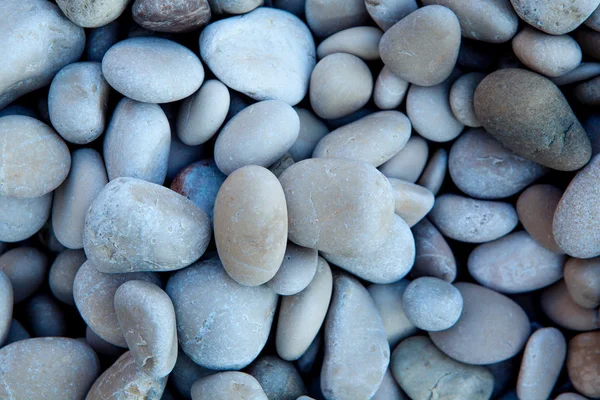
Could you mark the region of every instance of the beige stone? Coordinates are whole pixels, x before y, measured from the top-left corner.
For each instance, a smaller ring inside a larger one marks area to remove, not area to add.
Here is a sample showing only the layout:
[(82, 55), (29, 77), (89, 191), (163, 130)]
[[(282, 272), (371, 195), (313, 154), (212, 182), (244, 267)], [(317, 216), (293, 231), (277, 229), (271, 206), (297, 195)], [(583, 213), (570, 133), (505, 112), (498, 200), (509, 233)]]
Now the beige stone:
[(525, 229), (537, 242), (550, 251), (560, 254), (565, 252), (558, 247), (554, 238), (552, 225), (555, 211), (563, 193), (560, 189), (548, 184), (533, 185), (526, 189), (519, 197), (516, 204), (516, 208), (520, 221)]
[(123, 13), (131, 0), (103, 0), (99, 1), (93, 0), (57, 0), (57, 4), (68, 18), (76, 24), (82, 27), (89, 28), (100, 27), (106, 25), (115, 20)]
[(580, 334), (571, 339), (568, 346), (567, 367), (570, 380), (577, 391), (591, 398), (600, 398), (600, 331), (586, 333)]
[(433, 194), (427, 189), (421, 186), (408, 182), (392, 178), (388, 178), (394, 191), (395, 203), (395, 213), (401, 217), (407, 223), (409, 227), (412, 227), (425, 217), (434, 205), (435, 198)]
[(383, 34), (381, 30), (375, 27), (365, 26), (358, 26), (343, 30), (332, 35), (325, 39), (317, 48), (317, 55), (319, 59), (323, 58), (330, 54), (342, 52), (354, 55), (366, 61), (379, 60), (379, 42)]
[(544, 290), (540, 297), (540, 301), (541, 307), (544, 312), (553, 322), (561, 327), (576, 331), (586, 331), (600, 328), (600, 309), (590, 309), (581, 307), (572, 299), (563, 280), (554, 285)]
[(394, 178), (404, 180), (413, 183), (417, 181), (427, 162), (428, 154), (428, 146), (427, 141), (420, 136), (413, 134), (409, 139), (404, 147), (398, 153), (385, 163), (378, 168), (387, 178)]
[(565, 263), (564, 277), (566, 288), (571, 298), (580, 306), (586, 308), (595, 308), (600, 306), (600, 258), (596, 258), (584, 260), (582, 259), (571, 258)]

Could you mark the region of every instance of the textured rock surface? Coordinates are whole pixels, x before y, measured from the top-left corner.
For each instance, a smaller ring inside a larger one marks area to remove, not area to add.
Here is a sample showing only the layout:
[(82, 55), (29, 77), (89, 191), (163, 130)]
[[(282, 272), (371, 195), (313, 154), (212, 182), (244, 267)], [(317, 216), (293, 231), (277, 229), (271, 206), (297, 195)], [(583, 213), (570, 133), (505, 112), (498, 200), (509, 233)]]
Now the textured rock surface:
[(563, 193), (561, 190), (553, 186), (545, 184), (533, 185), (526, 189), (519, 197), (516, 204), (516, 208), (520, 221), (527, 232), (540, 244), (547, 249), (558, 254), (565, 253), (557, 246), (553, 233), (553, 220), (555, 212)]
[(570, 379), (576, 389), (584, 395), (592, 398), (596, 398), (600, 397), (600, 354), (598, 351), (600, 344), (600, 331), (579, 334), (570, 340), (568, 348), (567, 367)]
[(57, 4), (66, 16), (77, 25), (87, 28), (92, 28), (104, 26), (117, 19), (125, 10), (131, 0), (57, 0)]
[(595, 258), (586, 260), (571, 258), (566, 262), (564, 272), (564, 277), (567, 291), (572, 299), (580, 306), (586, 308), (594, 308), (600, 306), (600, 258)]
[(18, 303), (31, 295), (43, 284), (46, 277), (48, 260), (46, 255), (40, 251), (32, 247), (19, 247), (8, 251), (0, 256), (0, 271), (4, 272), (11, 281), (14, 297), (14, 302)]
[(232, 398), (264, 400), (268, 399), (259, 382), (250, 374), (234, 371), (226, 371), (202, 378), (195, 382), (192, 387), (191, 392), (192, 400), (217, 400), (225, 398)]
[(423, 219), (416, 225), (412, 229), (415, 241), (416, 251), (415, 263), (411, 271), (411, 275), (416, 278), (423, 276), (432, 276), (450, 282), (455, 280), (457, 272), (457, 264), (452, 250), (442, 235), (433, 224), (426, 219)]
[(291, 242), (287, 242), (286, 248), (284, 257), (280, 267), (274, 277), (267, 282), (267, 285), (278, 294), (287, 296), (296, 294), (304, 290), (312, 281), (318, 269), (318, 253), (315, 249), (310, 249), (298, 246)]
[(211, 11), (208, 0), (161, 0), (157, 1), (147, 0), (136, 0), (132, 7), (132, 13), (134, 21), (142, 27), (154, 31), (179, 33), (192, 31), (201, 28), (209, 22), (211, 17)]
[(12, 197), (0, 196), (0, 241), (5, 242), (17, 242), (29, 238), (41, 229), (49, 218), (52, 204), (52, 193), (47, 193), (39, 197), (25, 198), (20, 199)]
[(292, 363), (282, 360), (276, 356), (270, 356), (266, 355), (258, 359), (248, 367), (248, 373), (252, 375), (260, 384), (269, 399), (295, 400), (306, 391), (302, 378)]
[(546, 2), (542, 0), (511, 0), (512, 6), (519, 16), (526, 22), (537, 29), (553, 35), (561, 35), (572, 31), (584, 22), (596, 9), (600, 3), (598, 0), (562, 0), (550, 2)]
[(407, 318), (418, 328), (427, 331), (439, 331), (447, 329), (454, 325), (458, 320), (462, 312), (463, 304), (463, 300), (459, 291), (451, 284), (438, 278), (430, 277), (422, 277), (414, 280), (409, 284), (404, 292), (402, 299), (402, 307)]

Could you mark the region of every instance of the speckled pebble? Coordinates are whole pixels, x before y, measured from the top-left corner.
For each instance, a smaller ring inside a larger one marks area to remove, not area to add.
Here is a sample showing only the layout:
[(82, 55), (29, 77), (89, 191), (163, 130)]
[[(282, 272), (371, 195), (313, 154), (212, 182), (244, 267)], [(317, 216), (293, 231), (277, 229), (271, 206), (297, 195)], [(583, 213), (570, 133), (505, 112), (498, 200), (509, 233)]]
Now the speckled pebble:
[(133, 3), (132, 10), (132, 14), (134, 21), (142, 27), (152, 31), (182, 33), (192, 31), (200, 28), (204, 26), (210, 21), (211, 15), (211, 10), (208, 0), (137, 0)]
[(600, 0), (559, 0), (551, 2), (547, 2), (543, 0), (511, 0), (512, 5), (519, 17), (532, 26), (547, 33), (554, 35), (561, 35), (572, 31), (585, 22), (588, 17), (594, 12), (600, 3)]
[(586, 333), (580, 334), (571, 339), (568, 346), (567, 367), (569, 377), (575, 388), (582, 394), (591, 398), (596, 399), (600, 397), (600, 331)]

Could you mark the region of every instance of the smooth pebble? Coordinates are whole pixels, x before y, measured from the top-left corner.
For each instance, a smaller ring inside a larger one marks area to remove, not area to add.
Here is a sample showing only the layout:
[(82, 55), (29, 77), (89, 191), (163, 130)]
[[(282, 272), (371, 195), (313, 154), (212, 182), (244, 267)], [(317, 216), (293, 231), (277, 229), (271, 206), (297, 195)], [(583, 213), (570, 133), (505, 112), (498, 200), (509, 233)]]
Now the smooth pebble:
[(373, 20), (382, 30), (386, 31), (399, 21), (417, 9), (418, 7), (416, 0), (366, 0), (365, 3), (367, 11)]
[(434, 277), (422, 277), (414, 280), (409, 284), (404, 292), (402, 299), (402, 307), (407, 318), (418, 328), (427, 331), (441, 331), (452, 327), (458, 320), (461, 314), (463, 306), (463, 301), (460, 292), (450, 283)]
[(396, 75), (385, 65), (381, 70), (376, 80), (373, 93), (373, 100), (377, 107), (383, 110), (389, 110), (397, 108), (401, 104), (404, 99), (409, 87), (409, 83)]
[(276, 356), (268, 355), (259, 358), (248, 367), (247, 371), (251, 375), (259, 382), (268, 399), (295, 400), (306, 391), (302, 378), (294, 365), (290, 362), (283, 360)]
[(57, 4), (66, 16), (77, 25), (86, 28), (92, 28), (104, 26), (117, 19), (126, 9), (131, 0), (106, 0), (102, 1), (88, 0), (57, 0)]
[(231, 399), (239, 398), (241, 399), (264, 400), (269, 400), (259, 382), (251, 374), (235, 371), (225, 371), (201, 378), (194, 383), (191, 389), (191, 396), (192, 400), (210, 400)]
[(474, 94), (477, 86), (485, 77), (485, 73), (476, 72), (472, 72), (463, 75), (452, 84), (449, 94), (449, 101), (452, 112), (456, 119), (465, 126), (474, 127), (480, 127), (481, 125), (474, 110)]
[(296, 294), (304, 290), (312, 281), (318, 269), (319, 264), (318, 257), (318, 253), (316, 250), (302, 247), (288, 241), (286, 248), (284, 257), (281, 265), (274, 277), (267, 282), (268, 286), (278, 294), (287, 296)]
[(49, 218), (52, 205), (53, 193), (47, 193), (39, 197), (25, 198), (19, 198), (0, 196), (0, 241), (9, 243), (24, 240), (32, 236), (41, 229)]
[(318, 37), (327, 37), (345, 29), (361, 25), (368, 20), (368, 14), (366, 9), (364, 0), (306, 0), (305, 10), (307, 23), (314, 35)]
[(8, 336), (11, 329), (14, 300), (12, 285), (8, 276), (0, 270), (0, 348), (3, 346)]
[(393, 188), (395, 200), (395, 213), (401, 217), (406, 222), (409, 227), (412, 227), (425, 217), (434, 205), (435, 198), (433, 194), (427, 189), (421, 186), (408, 182), (392, 178), (388, 178)]
[(354, 55), (366, 61), (379, 60), (379, 42), (383, 34), (378, 28), (367, 26), (360, 26), (343, 30), (328, 37), (317, 47), (317, 55), (319, 59), (323, 58), (330, 54), (342, 52)]
[(567, 290), (573, 300), (582, 307), (587, 308), (595, 308), (600, 306), (600, 258), (596, 258), (584, 260), (582, 259), (571, 258), (565, 263), (564, 274), (564, 278)]
[(547, 249), (558, 254), (564, 253), (557, 244), (554, 238), (553, 231), (553, 220), (555, 212), (563, 193), (561, 190), (554, 186), (547, 184), (537, 184), (529, 187), (522, 192), (517, 201), (516, 208), (519, 219), (525, 230), (540, 244)]
[(310, 110), (302, 108), (296, 107), (295, 110), (299, 118), (300, 127), (298, 137), (288, 152), (292, 157), (295, 162), (298, 162), (311, 157), (315, 147), (322, 138), (329, 133), (329, 129), (325, 123)]
[(448, 158), (449, 158), (447, 150), (443, 148), (438, 148), (430, 158), (417, 183), (417, 184), (430, 190), (435, 195), (437, 195), (444, 182), (448, 168)]
[(559, 326), (574, 331), (587, 331), (596, 329), (600, 329), (600, 309), (594, 309), (584, 308), (577, 304), (570, 295), (563, 280), (550, 287), (545, 289), (541, 294), (540, 299), (541, 308), (550, 320)]
[(419, 135), (413, 134), (409, 139), (404, 147), (389, 160), (378, 168), (386, 177), (399, 179), (413, 183), (417, 181), (427, 163), (428, 155), (428, 142)]
[(47, 271), (48, 259), (46, 255), (37, 249), (32, 247), (19, 247), (8, 251), (0, 256), (0, 271), (4, 272), (11, 281), (14, 297), (14, 303), (18, 303), (31, 295), (39, 289), (46, 279)]
[(547, 2), (543, 0), (511, 0), (512, 6), (521, 19), (530, 25), (537, 29), (553, 35), (561, 35), (572, 31), (585, 22), (588, 17), (593, 13), (600, 4), (600, 0), (560, 0), (551, 2)]
[(569, 341), (567, 361), (567, 368), (569, 377), (575, 388), (580, 393), (593, 399), (600, 398), (600, 331), (596, 331), (580, 334), (574, 337)]
[(68, 330), (66, 317), (59, 304), (52, 296), (44, 294), (37, 294), (30, 299), (25, 306), (24, 313), (32, 336), (37, 337), (66, 337)]
[(416, 254), (414, 266), (411, 270), (411, 276), (416, 278), (424, 276), (430, 276), (438, 278), (448, 282), (452, 282), (456, 279), (457, 271), (457, 264), (452, 250), (438, 229), (427, 219), (423, 219), (411, 229), (414, 236), (416, 248)]

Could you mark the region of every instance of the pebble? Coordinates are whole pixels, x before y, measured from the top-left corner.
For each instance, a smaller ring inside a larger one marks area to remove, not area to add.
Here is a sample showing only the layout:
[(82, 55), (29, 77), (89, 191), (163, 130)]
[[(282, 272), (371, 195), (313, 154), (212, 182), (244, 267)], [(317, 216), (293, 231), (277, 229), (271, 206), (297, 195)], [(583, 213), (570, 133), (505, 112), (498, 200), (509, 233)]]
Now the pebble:
[(368, 291), (375, 304), (383, 323), (387, 338), (390, 348), (395, 348), (398, 343), (408, 337), (415, 335), (419, 329), (408, 319), (403, 308), (403, 295), (410, 282), (406, 280), (400, 280), (389, 284), (373, 284), (368, 287)]
[(463, 311), (457, 323), (452, 327), (444, 331), (429, 333), (431, 339), (438, 348), (447, 355), (460, 362), (478, 365), (496, 363), (511, 358), (522, 350), (530, 334), (530, 325), (528, 317), (520, 306), (512, 300), (490, 289), (471, 283), (460, 282), (455, 284), (463, 299)]
[(587, 398), (575, 393), (562, 393), (564, 394), (560, 394), (555, 400), (588, 400)]
[(386, 242), (393, 224), (394, 202), (391, 186), (385, 177), (373, 166), (355, 161), (340, 159), (310, 159), (291, 165), (279, 178), (287, 200), (289, 240), (301, 246), (311, 248), (345, 257), (356, 257), (373, 252)]
[(540, 300), (541, 308), (550, 320), (561, 327), (576, 331), (588, 331), (600, 328), (600, 311), (597, 309), (590, 309), (581, 307), (573, 300), (568, 291), (564, 281), (561, 281), (546, 289), (541, 293)]
[(173, 302), (175, 309), (179, 341), (184, 352), (196, 363), (206, 368), (222, 370), (227, 369), (241, 369), (250, 364), (262, 350), (268, 338), (277, 305), (277, 294), (265, 285), (252, 287), (240, 285), (228, 276), (219, 260), (215, 259), (208, 259), (176, 273), (169, 280), (166, 291)]
[(0, 256), (0, 271), (7, 275), (11, 282), (14, 296), (14, 303), (18, 303), (30, 296), (40, 288), (46, 279), (47, 271), (48, 259), (46, 255), (37, 249), (32, 247), (19, 247), (8, 251)]
[(551, 3), (541, 0), (511, 0), (512, 6), (521, 19), (537, 29), (553, 35), (561, 35), (572, 31), (585, 22), (587, 18), (591, 15), (600, 4), (600, 0), (559, 0)]
[(220, 259), (229, 276), (241, 285), (254, 286), (262, 285), (275, 276), (283, 261), (287, 242), (288, 220), (286, 201), (282, 187), (275, 175), (266, 169), (255, 165), (250, 165), (237, 170), (228, 177), (221, 187), (217, 196), (214, 209), (214, 235)]
[(0, 374), (3, 378), (3, 384), (0, 388), (0, 398), (13, 399), (46, 400), (83, 399), (93, 382), (101, 371), (100, 364), (96, 355), (90, 347), (80, 341), (68, 338), (36, 338), (15, 342), (0, 349)]
[(408, 285), (403, 295), (402, 302), (402, 306), (405, 314), (410, 321), (418, 328), (427, 331), (439, 331), (447, 329), (453, 326), (458, 320), (461, 314), (463, 306), (463, 301), (459, 291), (451, 284), (443, 280), (433, 277), (422, 277), (414, 280)]
[(369, 400), (376, 392), (388, 367), (390, 356), (390, 349), (387, 341), (383, 323), (374, 302), (367, 291), (357, 280), (346, 275), (340, 274), (334, 278), (334, 291), (325, 326), (325, 352), (321, 374), (321, 390), (326, 399), (351, 398)]
[(0, 48), (6, 50), (0, 62), (0, 68), (3, 72), (0, 78), (0, 110), (23, 95), (50, 84), (56, 73), (63, 67), (78, 60), (83, 53), (85, 42), (85, 36), (84, 29), (74, 24), (66, 18), (57, 6), (47, 0), (3, 0), (0, 18), (3, 22), (0, 27)]
[(83, 249), (83, 243), (85, 216), (90, 205), (108, 182), (107, 176), (102, 157), (97, 151), (87, 148), (83, 148), (73, 151), (71, 169), (65, 181), (55, 191), (52, 212), (52, 223), (54, 232), (61, 245), (71, 249)]
[(354, 55), (366, 61), (370, 61), (379, 60), (379, 42), (383, 34), (381, 30), (375, 27), (367, 26), (360, 26), (343, 30), (328, 37), (317, 47), (317, 55), (319, 59), (323, 58), (331, 54), (343, 52)]
[(384, 66), (381, 70), (376, 80), (373, 93), (373, 101), (378, 108), (384, 110), (389, 110), (397, 108), (403, 101), (408, 90), (409, 83), (393, 74), (388, 66)]
[(414, 236), (416, 248), (416, 254), (414, 266), (411, 270), (411, 276), (415, 278), (426, 276), (431, 276), (448, 282), (452, 282), (456, 279), (457, 271), (457, 264), (452, 250), (442, 235), (433, 224), (424, 218), (411, 229)]
[(302, 355), (306, 354), (311, 344), (316, 338), (325, 318), (330, 302), (332, 291), (332, 275), (330, 267), (324, 259), (319, 256), (317, 271), (312, 281), (304, 290), (294, 295), (283, 297), (281, 301), (276, 332), (276, 346), (277, 354), (285, 360), (291, 361), (299, 359)]
[(453, 114), (460, 123), (469, 127), (481, 127), (481, 123), (478, 119), (474, 107), (474, 95), (476, 88), (486, 75), (484, 73), (476, 72), (472, 72), (463, 75), (452, 84), (449, 94), (449, 103)]
[(292, 105), (299, 103), (306, 95), (312, 70), (315, 65), (316, 52), (313, 38), (307, 26), (294, 15), (284, 11), (268, 8), (259, 8), (245, 15), (227, 18), (209, 24), (202, 32), (200, 39), (200, 53), (203, 60), (218, 79), (230, 88), (247, 95), (256, 100), (280, 100)]
[(167, 174), (167, 179), (172, 181), (181, 170), (192, 163), (200, 160), (205, 157), (205, 154), (207, 150), (204, 146), (189, 146), (180, 141), (176, 134), (171, 136), (171, 143), (169, 151)]
[(449, 238), (463, 242), (474, 243), (484, 243), (500, 238), (513, 230), (518, 223), (517, 213), (512, 205), (508, 203), (478, 200), (453, 194), (445, 194), (438, 197), (434, 206), (428, 216), (429, 220), (434, 223), (443, 235)]
[(194, 400), (210, 400), (231, 399), (240, 398), (238, 399), (269, 400), (260, 384), (252, 375), (246, 373), (235, 371), (225, 371), (202, 378), (196, 381), (191, 388), (191, 398)]
[(320, 117), (326, 119), (334, 119), (347, 116), (362, 108), (370, 100), (373, 90), (373, 77), (367, 65), (359, 58), (351, 54), (343, 53), (335, 53), (325, 57), (318, 62), (311, 74), (309, 92), (310, 102), (314, 112)]
[(30, 338), (30, 336), (21, 323), (14, 319), (12, 319), (6, 340), (2, 345), (7, 346), (12, 343)]
[(584, 24), (588, 27), (596, 31), (600, 31), (600, 11), (597, 7), (594, 12), (585, 20)]
[(427, 399), (436, 398), (452, 400), (466, 399), (477, 400), (486, 400), (490, 398), (494, 384), (494, 378), (490, 371), (484, 367), (464, 364), (447, 356), (437, 349), (428, 337), (414, 336), (403, 341), (393, 352), (390, 367), (396, 380), (411, 399)]
[(145, 373), (155, 378), (166, 377), (172, 370), (176, 361), (178, 348), (176, 323), (173, 305), (168, 295), (159, 287), (150, 282), (139, 280), (133, 280), (123, 283), (114, 294), (114, 308), (128, 347), (139, 368)]
[(421, 186), (408, 182), (393, 178), (388, 178), (393, 188), (395, 200), (395, 213), (401, 217), (406, 222), (409, 227), (412, 227), (425, 217), (433, 207), (435, 199), (433, 194), (427, 189)]
[(399, 21), (414, 11), (418, 8), (417, 2), (414, 0), (366, 0), (365, 3), (367, 11), (372, 19), (382, 30), (386, 31)]
[(191, 389), (194, 383), (201, 378), (214, 374), (219, 371), (209, 370), (193, 362), (179, 347), (178, 355), (175, 366), (168, 379), (169, 384), (182, 399), (191, 399)]
[(464, 125), (456, 119), (450, 106), (449, 97), (453, 79), (450, 78), (444, 82), (430, 87), (413, 85), (409, 88), (406, 103), (407, 114), (415, 131), (426, 139), (436, 142), (445, 142), (453, 140), (463, 131)]
[(25, 307), (24, 312), (31, 334), (35, 337), (63, 337), (67, 335), (68, 329), (66, 318), (58, 303), (52, 296), (44, 294), (37, 294), (29, 300)]
[(130, 1), (128, 0), (107, 0), (103, 1), (87, 0), (57, 0), (57, 4), (65, 15), (75, 24), (85, 28), (94, 28), (106, 25), (117, 19), (126, 9)]
[[(474, 102), (477, 115), (486, 130), (505, 146), (519, 155), (551, 168), (563, 171), (577, 170), (587, 163), (591, 155), (591, 147), (589, 139), (560, 90), (549, 79), (530, 71), (513, 68), (509, 68), (496, 71), (487, 76), (476, 89)], [(541, 98), (547, 99), (543, 102), (536, 102)]]
[(403, 393), (398, 384), (395, 380), (389, 368), (388, 368), (380, 385), (377, 391), (371, 400), (409, 400), (409, 398)]
[(413, 236), (407, 223), (399, 216), (395, 215), (393, 219), (392, 227), (388, 234), (387, 238), (382, 245), (366, 253), (356, 256), (346, 256), (322, 251), (321, 254), (326, 260), (338, 266), (367, 281), (375, 283), (389, 283), (394, 282), (406, 276), (414, 264), (415, 254), (415, 245)]
[(0, 241), (5, 242), (16, 242), (24, 240), (32, 236), (44, 226), (50, 215), (52, 203), (52, 193), (47, 193), (39, 197), (25, 198), (19, 198), (0, 196)]
[(582, 62), (575, 69), (560, 76), (550, 79), (558, 86), (562, 86), (583, 81), (600, 75), (600, 63), (588, 62)]
[(450, 76), (457, 60), (461, 38), (459, 20), (451, 10), (445, 7), (435, 5), (420, 8), (403, 18), (391, 28), (384, 33), (379, 45), (379, 51), (383, 62), (394, 74), (411, 83), (422, 86), (432, 86), (440, 84)]
[(556, 328), (551, 327), (539, 329), (531, 335), (526, 345), (520, 367), (517, 385), (517, 393), (520, 400), (532, 400), (545, 398), (549, 398), (553, 388), (557, 381), (565, 361), (567, 350), (567, 346), (566, 341), (562, 333)]
[(257, 165), (265, 167), (269, 167), (286, 153), (297, 139), (300, 127), (298, 115), (293, 108), (283, 101), (275, 100), (266, 100), (248, 106), (233, 117), (223, 128), (219, 134), (215, 143), (214, 153), (216, 165), (224, 174), (228, 175), (239, 168), (251, 165)]
[(85, 47), (85, 54), (88, 61), (97, 62), (101, 62), (103, 57), (110, 47), (111, 47), (119, 40), (121, 24), (116, 20), (108, 24), (97, 28), (89, 29), (86, 35), (87, 39)]
[(340, 31), (360, 25), (367, 21), (369, 16), (366, 9), (364, 0), (306, 0), (305, 10), (307, 23), (313, 33), (317, 37), (328, 37)]
[(87, 395), (86, 400), (123, 399), (132, 399), (139, 398), (151, 400), (156, 400), (160, 399), (166, 386), (167, 378), (155, 378), (142, 372), (138, 367), (135, 361), (132, 353), (129, 351), (125, 353), (96, 380)]
[(389, 160), (378, 168), (386, 177), (398, 179), (413, 183), (416, 182), (426, 165), (428, 157), (428, 146), (427, 141), (420, 136), (413, 134), (408, 140), (405, 146)]
[(274, 277), (267, 282), (267, 285), (278, 294), (287, 296), (296, 294), (304, 290), (312, 281), (316, 273), (319, 264), (318, 259), (318, 252), (315, 250), (298, 246), (289, 241), (286, 246), (285, 255), (282, 263)]
[(579, 334), (570, 340), (568, 348), (567, 364), (568, 374), (571, 381), (576, 390), (584, 395), (594, 399), (600, 397), (600, 331)]
[(511, 40), (517, 31), (519, 19), (508, 0), (493, 0), (480, 3), (475, 6), (460, 0), (424, 0), (423, 5), (439, 5), (447, 7), (455, 13), (460, 23), (461, 30), (463, 38), (492, 43), (502, 43)]
[(539, 184), (531, 186), (521, 193), (517, 201), (516, 208), (519, 219), (525, 229), (540, 245), (553, 252), (559, 254), (564, 254), (564, 252), (556, 243), (553, 233), (553, 220), (555, 212), (563, 193), (561, 190), (554, 186), (546, 184)]
[(311, 157), (314, 149), (321, 139), (329, 133), (329, 130), (326, 124), (311, 111), (307, 109), (296, 107), (295, 110), (299, 118), (300, 127), (298, 137), (288, 152), (292, 157), (295, 162), (298, 162)]
[(26, 198), (39, 197), (56, 189), (67, 177), (71, 164), (71, 157), (67, 146), (51, 127), (36, 119), (25, 116), (5, 116), (0, 119), (0, 138), (3, 143), (0, 153), (0, 196), (5, 196), (17, 198)]
[(349, 124), (343, 126), (326, 135), (319, 141), (312, 154), (313, 158), (344, 158), (364, 162), (378, 167), (393, 157), (406, 145), (411, 133), (411, 123), (405, 115), (398, 111), (381, 111), (369, 115)]
[(132, 13), (134, 21), (142, 27), (152, 31), (180, 33), (193, 31), (203, 27), (210, 21), (211, 15), (211, 10), (208, 0), (160, 0), (156, 1), (152, 0), (136, 0), (132, 7)]
[(14, 300), (13, 295), (13, 291), (10, 279), (5, 273), (0, 270), (0, 349), (6, 341), (11, 328)]
[(79, 268), (73, 283), (73, 296), (78, 310), (86, 324), (99, 336), (106, 341), (116, 346), (127, 347), (126, 341), (120, 327), (114, 305), (114, 299), (116, 291), (123, 283), (133, 280), (142, 280), (160, 285), (160, 279), (154, 274), (147, 272), (108, 274), (99, 272), (94, 264), (88, 260)]
[(120, 93), (133, 100), (149, 103), (166, 103), (184, 99), (197, 91), (204, 79), (204, 70), (200, 61), (194, 53), (185, 47), (173, 41), (161, 38), (149, 37), (138, 37), (124, 40), (117, 43), (107, 51), (102, 61), (102, 71), (107, 82)]
[(222, 83), (215, 79), (211, 79), (204, 82), (200, 88), (195, 94), (184, 100), (179, 109), (176, 126), (177, 135), (185, 145), (193, 146), (203, 144), (213, 137), (219, 130), (224, 122), (228, 112), (230, 104), (230, 96), (228, 88)]
[(564, 279), (568, 293), (575, 303), (584, 308), (596, 308), (600, 306), (600, 258), (596, 258), (584, 260), (575, 258), (571, 258), (565, 263), (564, 274)]
[(84, 144), (92, 142), (104, 132), (110, 87), (102, 75), (101, 64), (97, 62), (77, 62), (66, 66), (55, 75), (48, 93), (48, 111), (52, 125), (61, 136), (67, 141), (78, 144)]
[(579, 83), (574, 89), (575, 96), (580, 103), (587, 105), (595, 106), (600, 105), (600, 79), (597, 77), (585, 82)]
[(420, 178), (416, 183), (430, 190), (436, 196), (443, 185), (448, 167), (448, 153), (444, 148), (440, 148), (432, 155)]
[(258, 359), (249, 366), (247, 370), (260, 384), (268, 399), (295, 400), (306, 391), (302, 378), (292, 363), (283, 360), (275, 356), (266, 355)]
[(213, 12), (219, 14), (244, 14), (249, 12), (255, 9), (263, 4), (263, 0), (209, 0), (210, 7)]
[(189, 200), (166, 188), (144, 181), (132, 178), (119, 178), (107, 184), (91, 205), (86, 215), (84, 237), (84, 249), (88, 258), (99, 271), (111, 273), (143, 271), (165, 271), (176, 270), (190, 265), (203, 254), (209, 243), (212, 232), (209, 217)]

